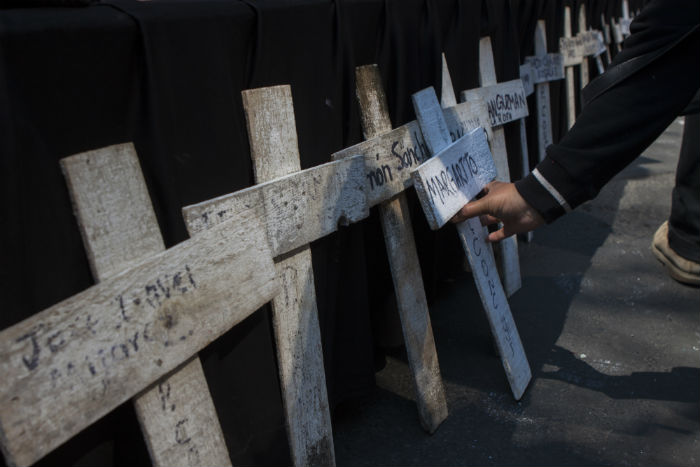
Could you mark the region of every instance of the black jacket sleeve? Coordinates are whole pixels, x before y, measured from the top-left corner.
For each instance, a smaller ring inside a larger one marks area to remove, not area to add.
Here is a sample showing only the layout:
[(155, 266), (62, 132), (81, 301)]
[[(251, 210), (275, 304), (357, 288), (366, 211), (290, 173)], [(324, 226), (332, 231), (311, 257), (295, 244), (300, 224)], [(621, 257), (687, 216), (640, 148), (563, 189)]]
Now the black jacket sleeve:
[(587, 94), (591, 101), (584, 107), (575, 124), (559, 143), (548, 147), (545, 159), (526, 177), (516, 183), (516, 188), (526, 201), (538, 211), (547, 222), (551, 222), (569, 210), (594, 197), (607, 182), (646, 149), (688, 104), (700, 86), (700, 3), (696, 0), (656, 0), (649, 3), (632, 24), (631, 34), (625, 42), (623, 51), (619, 54), (608, 70), (589, 85), (592, 91)]

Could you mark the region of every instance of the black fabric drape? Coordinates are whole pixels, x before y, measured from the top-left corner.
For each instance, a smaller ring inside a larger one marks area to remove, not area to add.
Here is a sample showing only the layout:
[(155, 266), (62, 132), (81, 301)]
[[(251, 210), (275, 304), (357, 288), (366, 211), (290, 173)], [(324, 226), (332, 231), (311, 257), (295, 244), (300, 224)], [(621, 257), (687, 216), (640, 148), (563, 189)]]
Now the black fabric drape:
[[(127, 141), (135, 143), (165, 243), (169, 247), (188, 238), (180, 208), (254, 184), (240, 91), (247, 88), (284, 84), (292, 86), (302, 168), (328, 162), (331, 153), (362, 140), (354, 77), (355, 66), (377, 62), (381, 71), (394, 127), (414, 119), (410, 94), (432, 85), (440, 94), (441, 52), (446, 53), (455, 92), (478, 86), (478, 43), (480, 36), (491, 35), (499, 82), (516, 78), (523, 55), (532, 54), (532, 33), (537, 18), (547, 19), (549, 50), (557, 50), (563, 16), (561, 2), (548, 0), (156, 0), (149, 2), (111, 0), (80, 8), (0, 9), (0, 186), (4, 197), (0, 212), (0, 293), (3, 297), (0, 330), (89, 287), (93, 282), (58, 160), (75, 153)], [(312, 244), (312, 253), (330, 406), (374, 390), (374, 369), (380, 365), (386, 348), (401, 345), (392, 283), (376, 211), (368, 219)], [(290, 462), (281, 402), (269, 308), (263, 308), (199, 353), (234, 465), (284, 465)], [(42, 460), (39, 465), (139, 465), (150, 463), (131, 404), (124, 405)], [(409, 192), (415, 236), (428, 297), (433, 298), (437, 282), (453, 274), (461, 265), (462, 250), (451, 227), (435, 233), (429, 229), (413, 192)], [(512, 176), (520, 175), (518, 122), (505, 126)], [(563, 131), (562, 85), (551, 83), (555, 142)]]

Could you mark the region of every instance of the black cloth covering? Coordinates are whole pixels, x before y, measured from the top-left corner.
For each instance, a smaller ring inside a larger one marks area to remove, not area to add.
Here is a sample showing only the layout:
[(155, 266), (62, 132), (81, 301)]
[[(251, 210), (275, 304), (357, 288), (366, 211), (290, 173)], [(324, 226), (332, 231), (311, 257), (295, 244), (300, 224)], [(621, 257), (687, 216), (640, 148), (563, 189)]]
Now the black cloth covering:
[[(146, 2), (111, 0), (73, 8), (12, 8), (0, 10), (0, 185), (4, 201), (0, 207), (0, 293), (4, 299), (0, 322), (1, 330), (91, 286), (93, 282), (58, 160), (82, 151), (134, 140), (166, 246), (171, 247), (187, 238), (180, 208), (252, 185), (253, 179), (240, 90), (272, 85), (291, 84), (303, 169), (329, 161), (330, 154), (362, 140), (353, 69), (358, 65), (379, 63), (394, 127), (414, 119), (409, 95), (432, 84), (440, 94), (441, 51), (445, 51), (456, 92), (478, 86), (478, 37), (491, 34), (499, 82), (516, 78), (521, 57), (532, 52), (532, 33), (537, 18), (548, 19), (549, 50), (556, 50), (561, 28), (561, 3), (554, 0), (159, 0)], [(368, 220), (313, 243), (312, 252), (330, 406), (373, 390), (375, 368), (382, 365), (384, 347), (398, 346), (392, 284), (378, 220), (374, 211)], [(234, 465), (282, 465), (290, 463), (278, 381), (269, 310), (266, 306), (199, 353)], [(142, 465), (150, 463), (132, 407), (128, 402), (40, 461), (38, 465)], [(420, 260), (429, 299), (434, 294), (435, 283), (460, 265), (461, 249), (452, 229), (431, 233), (413, 194), (409, 194)], [(505, 126), (513, 176), (520, 173), (518, 122)], [(556, 140), (561, 132), (557, 83), (552, 84)]]

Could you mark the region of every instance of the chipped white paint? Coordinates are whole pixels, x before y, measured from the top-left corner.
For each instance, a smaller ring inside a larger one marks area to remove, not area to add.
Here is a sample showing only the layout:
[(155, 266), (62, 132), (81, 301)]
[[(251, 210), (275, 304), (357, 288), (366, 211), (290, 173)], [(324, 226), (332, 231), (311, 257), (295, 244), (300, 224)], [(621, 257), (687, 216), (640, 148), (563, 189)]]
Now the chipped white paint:
[(253, 207), (259, 210), (263, 219), (274, 256), (282, 255), (336, 231), (339, 224), (346, 225), (366, 218), (369, 213), (365, 191), (364, 158), (358, 155), (289, 174), (239, 191), (183, 208), (183, 215), (190, 231), (194, 234), (235, 218), (240, 212)]
[(263, 228), (255, 212), (247, 212), (234, 222), (224, 223), (193, 239), (181, 243), (170, 249), (149, 257), (136, 265), (1, 332), (0, 337), (0, 421), (2, 446), (9, 463), (20, 465), (29, 465), (175, 368), (269, 300), (278, 290), (272, 259)]
[[(160, 232), (133, 144), (129, 143), (103, 148), (72, 156), (60, 161), (66, 179), (91, 269), (97, 281), (108, 278), (165, 249)], [(163, 466), (231, 465), (223, 435), (199, 358), (195, 356), (179, 370), (156, 383), (132, 400), (154, 465)]]
[[(467, 254), (479, 293), (513, 394), (516, 399), (521, 398), (531, 378), (531, 372), (514, 322), (510, 310), (507, 299), (499, 278), (492, 250), (485, 240), (487, 232), (477, 217), (456, 225), (460, 239)], [(435, 110), (439, 105), (433, 89), (429, 88), (412, 96), (415, 111), (426, 139), (432, 142), (432, 147), (438, 154), (450, 145), (450, 138), (440, 129), (444, 126), (434, 120)], [(426, 194), (418, 191), (418, 195), (422, 197)]]
[[(437, 230), (445, 224), (466, 204), (470, 201), (490, 182), (496, 178), (496, 171), (489, 148), (485, 132), (478, 127), (448, 146), (411, 172), (425, 215), (431, 228)], [(422, 105), (420, 101), (426, 94), (416, 93), (414, 101), (417, 106)]]
[[(445, 391), (442, 381), (421, 273), (410, 217), (410, 213), (405, 193), (398, 192), (395, 197), (385, 199), (378, 207), (388, 255), (409, 365), (414, 385), (420, 423), (427, 432), (433, 433), (448, 415)], [(383, 135), (392, 135), (387, 102), (381, 83), (381, 78), (377, 65), (357, 67), (356, 72), (357, 92), (366, 143), (383, 139)], [(408, 178), (408, 169), (405, 156), (395, 157), (397, 166), (404, 165), (400, 173)], [(411, 122), (412, 127), (408, 133), (416, 138), (421, 134), (415, 122)], [(429, 155), (423, 141), (419, 146), (422, 154)], [(374, 149), (365, 154), (371, 159)], [(420, 144), (416, 141), (413, 145), (414, 149)], [(391, 142), (392, 149), (397, 147)]]
[[(276, 261), (275, 267), (283, 292), (272, 300), (272, 310), (283, 404), (292, 456), (295, 466), (331, 466), (336, 464), (326, 385), (310, 248), (308, 244), (301, 246)], [(286, 85), (242, 91), (256, 183), (262, 183), (300, 171), (300, 159), (296, 138), (296, 128), (290, 87)], [(299, 209), (309, 209), (308, 213), (296, 215), (291, 203), (286, 206), (287, 215), (308, 218), (334, 209), (333, 202), (343, 203), (336, 199), (313, 198), (314, 194), (303, 191), (295, 194), (299, 199)], [(310, 198), (302, 206), (301, 197)], [(355, 184), (353, 196), (357, 194)], [(356, 172), (360, 177), (363, 171)]]

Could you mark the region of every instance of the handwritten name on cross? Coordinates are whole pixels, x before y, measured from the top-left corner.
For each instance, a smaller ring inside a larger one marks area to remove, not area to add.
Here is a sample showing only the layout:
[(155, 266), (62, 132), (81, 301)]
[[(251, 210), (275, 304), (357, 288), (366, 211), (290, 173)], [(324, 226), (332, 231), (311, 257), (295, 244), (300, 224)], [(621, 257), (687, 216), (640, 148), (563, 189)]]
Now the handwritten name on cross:
[[(412, 171), (418, 194), (427, 217), (434, 225), (438, 225), (456, 213), (463, 201), (474, 197), (483, 186), (495, 177), (495, 165), (490, 155), (483, 130), (477, 129), (451, 144), (449, 134), (433, 88), (429, 88), (413, 95), (414, 106), (422, 131), (431, 150), (436, 156)], [(457, 224), (458, 234), (468, 257), (475, 281), (493, 333), (512, 392), (516, 400), (521, 398), (531, 378), (531, 371), (498, 274), (492, 250), (485, 241), (486, 231), (477, 217)], [(433, 183), (439, 185), (438, 181), (445, 185), (443, 189), (434, 189)]]

